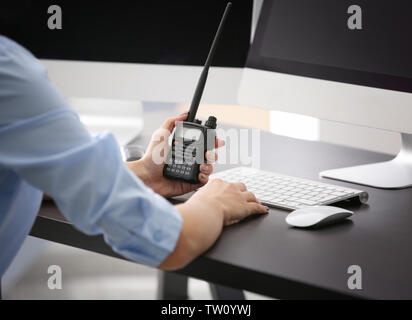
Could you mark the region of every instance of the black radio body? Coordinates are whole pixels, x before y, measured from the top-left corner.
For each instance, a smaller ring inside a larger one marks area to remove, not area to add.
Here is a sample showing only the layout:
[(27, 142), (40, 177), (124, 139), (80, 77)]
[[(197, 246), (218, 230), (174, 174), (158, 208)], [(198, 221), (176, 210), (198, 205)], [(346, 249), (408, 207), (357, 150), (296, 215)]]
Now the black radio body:
[(194, 184), (198, 184), (199, 182), (200, 165), (207, 162), (206, 156), (206, 152), (215, 148), (216, 132), (216, 117), (209, 117), (209, 119), (203, 126), (199, 120), (192, 122), (185, 121), (177, 123), (175, 133), (172, 142), (172, 147), (167, 157), (165, 166), (164, 167), (164, 176), (173, 179), (179, 179)]

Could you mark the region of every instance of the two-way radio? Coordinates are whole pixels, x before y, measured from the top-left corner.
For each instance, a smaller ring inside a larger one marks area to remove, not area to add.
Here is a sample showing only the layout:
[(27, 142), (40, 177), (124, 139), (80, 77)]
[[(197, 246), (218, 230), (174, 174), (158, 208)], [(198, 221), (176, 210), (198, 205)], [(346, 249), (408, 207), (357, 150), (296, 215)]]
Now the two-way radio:
[(229, 13), (232, 4), (229, 2), (227, 5), (216, 34), (204, 67), (202, 72), (192, 101), (187, 120), (177, 123), (176, 130), (173, 139), (171, 149), (167, 157), (163, 172), (164, 176), (168, 178), (182, 180), (194, 184), (199, 184), (199, 177), (200, 165), (206, 161), (206, 151), (213, 150), (215, 146), (217, 119), (211, 115), (203, 126), (202, 121), (195, 119), (207, 79), (209, 69), (213, 60), (217, 46), (219, 42), (226, 19)]

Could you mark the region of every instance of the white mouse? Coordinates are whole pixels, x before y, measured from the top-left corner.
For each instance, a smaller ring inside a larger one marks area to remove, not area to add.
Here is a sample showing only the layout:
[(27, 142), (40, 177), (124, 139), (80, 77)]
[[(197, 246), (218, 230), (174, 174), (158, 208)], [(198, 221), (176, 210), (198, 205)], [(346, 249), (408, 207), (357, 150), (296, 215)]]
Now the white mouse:
[(303, 228), (316, 226), (316, 227), (337, 222), (345, 219), (353, 215), (353, 212), (341, 208), (330, 206), (314, 206), (310, 207), (307, 207), (296, 210), (289, 214), (286, 218), (286, 222), (291, 226)]

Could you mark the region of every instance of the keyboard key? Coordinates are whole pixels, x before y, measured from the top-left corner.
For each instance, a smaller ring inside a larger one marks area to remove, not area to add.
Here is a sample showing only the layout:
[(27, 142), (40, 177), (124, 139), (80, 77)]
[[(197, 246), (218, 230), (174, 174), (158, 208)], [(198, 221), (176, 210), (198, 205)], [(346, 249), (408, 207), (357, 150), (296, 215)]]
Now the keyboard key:
[(305, 199), (301, 199), (299, 200), (300, 204), (302, 204), (310, 206), (316, 205), (317, 203), (316, 201)]

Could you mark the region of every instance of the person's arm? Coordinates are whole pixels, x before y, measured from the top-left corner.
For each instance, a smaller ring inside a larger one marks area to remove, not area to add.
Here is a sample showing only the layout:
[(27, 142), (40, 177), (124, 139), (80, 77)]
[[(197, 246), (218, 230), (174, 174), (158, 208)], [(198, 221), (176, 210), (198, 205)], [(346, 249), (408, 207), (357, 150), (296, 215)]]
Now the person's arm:
[[(163, 171), (166, 157), (170, 149), (168, 142), (169, 138), (175, 127), (177, 121), (183, 121), (187, 119), (188, 113), (166, 119), (161, 127), (154, 132), (151, 141), (143, 158), (137, 161), (127, 163), (128, 167), (149, 187), (157, 193), (165, 197), (172, 197), (188, 193), (195, 190), (204, 185), (208, 182), (209, 178), (213, 171), (213, 164), (217, 159), (217, 153), (213, 150), (209, 150), (206, 154), (207, 163), (200, 164), (199, 184), (191, 184), (180, 180), (168, 179), (163, 176)], [(216, 138), (215, 145), (216, 149), (225, 145), (224, 141)]]
[[(267, 213), (267, 208), (259, 204), (254, 195), (247, 191), (244, 184), (231, 184), (218, 180), (213, 180), (187, 202), (176, 207), (183, 219), (183, 226), (175, 250), (159, 267), (163, 269), (178, 269), (185, 265), (209, 248), (219, 236), (224, 225), (231, 224), (241, 220), (252, 213)], [(187, 117), (187, 113), (167, 119), (159, 129), (153, 134), (151, 142), (144, 157), (139, 161), (128, 163), (129, 168), (149, 187), (164, 196), (171, 196), (183, 194), (195, 190), (208, 182), (209, 176), (213, 171), (213, 164), (217, 159), (217, 154), (213, 150), (207, 153), (208, 164), (201, 164), (199, 178), (201, 185), (195, 185), (180, 181), (166, 179), (163, 175), (164, 160), (171, 147), (167, 143), (177, 121), (184, 121)], [(224, 141), (217, 139), (214, 147), (218, 148), (224, 146)], [(159, 154), (163, 154), (163, 160), (155, 159)]]
[(223, 214), (218, 210), (213, 210), (208, 203), (194, 202), (189, 202), (176, 207), (183, 219), (183, 226), (176, 246), (174, 250), (159, 266), (160, 269), (167, 270), (174, 270), (179, 269), (185, 266), (198, 256), (208, 249), (217, 239), (221, 234), (223, 226)]
[(175, 248), (182, 226), (182, 216), (169, 202), (146, 187), (127, 167), (122, 161), (119, 147), (113, 135), (105, 133), (93, 138), (81, 123), (78, 117), (67, 105), (64, 99), (48, 80), (46, 70), (31, 54), (15, 43), (0, 36), (0, 166), (12, 171), (32, 186), (51, 196), (60, 210), (75, 227), (90, 235), (103, 234), (106, 241), (115, 251), (132, 260), (151, 266), (158, 266)]
[(63, 98), (47, 79), (46, 71), (37, 60), (17, 44), (0, 38), (0, 137), (0, 165), (12, 170), (31, 185), (52, 197), (61, 211), (79, 230), (92, 235), (103, 234), (106, 241), (115, 251), (130, 259), (151, 266), (172, 269), (181, 268), (204, 251), (216, 240), (223, 226), (251, 214), (266, 211), (241, 185), (229, 184), (218, 180), (206, 185), (186, 203), (175, 208), (165, 199), (146, 187), (122, 161), (117, 143), (111, 134), (103, 134), (96, 137), (90, 136), (75, 113), (70, 110)]

